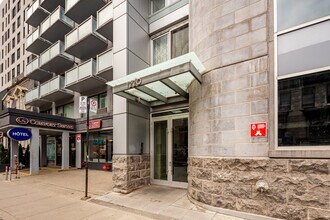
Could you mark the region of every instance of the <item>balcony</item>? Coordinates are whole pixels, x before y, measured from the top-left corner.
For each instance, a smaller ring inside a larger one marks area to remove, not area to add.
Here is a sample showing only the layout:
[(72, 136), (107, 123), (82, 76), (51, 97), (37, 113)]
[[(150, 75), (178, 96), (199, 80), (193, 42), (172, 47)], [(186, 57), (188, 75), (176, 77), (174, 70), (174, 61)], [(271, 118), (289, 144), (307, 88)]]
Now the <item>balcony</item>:
[(59, 40), (63, 41), (64, 40), (64, 36), (74, 28), (74, 22), (64, 14), (64, 10), (60, 5), (56, 10), (52, 12), (52, 14), (48, 16), (48, 18), (41, 23), (40, 28), (40, 36), (45, 39), (49, 40), (50, 42), (54, 43)]
[(108, 81), (111, 81), (113, 78), (113, 53), (112, 49), (110, 49), (97, 56), (97, 76), (98, 76)]
[(40, 37), (40, 31), (39, 27), (33, 31), (27, 38), (26, 43), (26, 50), (32, 53), (39, 55), (49, 47), (50, 47), (52, 43)]
[(99, 11), (97, 13), (97, 32), (99, 33), (106, 38), (111, 41), (113, 41), (113, 5), (114, 4), (110, 3), (105, 6)]
[(68, 53), (74, 56), (84, 60), (94, 57), (98, 54), (105, 50), (108, 44), (107, 40), (95, 31), (97, 26), (95, 18), (91, 16), (90, 18), (86, 20), (73, 30), (65, 36), (66, 47), (65, 50)]
[(51, 102), (50, 102), (46, 100), (40, 99), (40, 87), (37, 87), (33, 89), (26, 93), (26, 105), (28, 105), (38, 107), (51, 106)]
[(91, 59), (86, 61), (78, 66), (66, 72), (65, 77), (65, 88), (73, 91), (81, 93), (85, 93), (92, 90), (104, 90), (106, 87), (106, 80), (103, 79), (97, 76), (97, 72), (96, 63), (94, 59)]
[(64, 52), (64, 43), (61, 41), (59, 41), (53, 45), (47, 50), (40, 55), (40, 64), (41, 68), (50, 72), (54, 72), (54, 73), (58, 74), (62, 73), (71, 68), (74, 64), (74, 57)]
[(65, 0), (41, 0), (40, 3), (41, 7), (42, 7), (50, 12), (54, 11), (58, 6), (60, 6), (64, 8), (65, 6)]
[[(33, 4), (26, 10), (26, 23), (34, 27), (38, 27), (38, 26), (49, 14), (49, 12), (40, 6), (40, 1), (42, 0), (35, 0)], [(55, 0), (51, 0), (53, 1)]]
[(97, 11), (103, 7), (107, 2), (106, 0), (93, 0), (92, 3), (93, 1), (92, 5), (90, 0), (66, 0), (65, 4), (66, 14), (66, 15), (79, 24), (85, 20), (89, 17), (92, 16), (96, 17), (96, 15)]
[(26, 74), (27, 78), (35, 80), (40, 82), (44, 82), (52, 78), (52, 73), (51, 73), (40, 68), (40, 61), (38, 57), (36, 57), (33, 61), (28, 64), (27, 63), (26, 70)]
[(74, 95), (74, 93), (73, 92), (66, 89), (64, 89), (64, 77), (60, 76), (58, 76), (46, 82), (41, 85), (40, 86), (40, 98), (48, 101), (55, 102), (59, 101), (60, 100), (64, 100), (72, 98)]

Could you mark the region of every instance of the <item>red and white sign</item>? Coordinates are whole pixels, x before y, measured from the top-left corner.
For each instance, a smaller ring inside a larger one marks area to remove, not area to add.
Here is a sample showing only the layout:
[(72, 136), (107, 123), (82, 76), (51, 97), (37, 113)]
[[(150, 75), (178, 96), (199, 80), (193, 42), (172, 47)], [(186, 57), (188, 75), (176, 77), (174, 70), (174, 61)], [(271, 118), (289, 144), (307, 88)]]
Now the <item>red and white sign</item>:
[(89, 123), (89, 129), (97, 129), (101, 128), (101, 120), (90, 120)]
[(97, 113), (98, 105), (97, 107), (98, 103), (97, 100), (90, 99), (90, 112)]
[(80, 143), (81, 141), (81, 134), (77, 134), (76, 137), (76, 142)]
[(251, 137), (266, 137), (267, 135), (267, 123), (265, 122), (261, 122), (263, 123), (254, 123), (250, 124), (250, 133)]

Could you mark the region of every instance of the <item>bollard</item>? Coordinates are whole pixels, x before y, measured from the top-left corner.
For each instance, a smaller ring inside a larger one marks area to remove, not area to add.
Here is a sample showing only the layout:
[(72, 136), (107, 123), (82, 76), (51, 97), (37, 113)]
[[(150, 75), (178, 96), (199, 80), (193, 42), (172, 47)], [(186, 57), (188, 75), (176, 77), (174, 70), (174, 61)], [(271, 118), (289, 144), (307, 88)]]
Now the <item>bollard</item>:
[(9, 181), (13, 180), (12, 179), (12, 176), (11, 167), (9, 167)]
[(5, 181), (8, 181), (8, 166), (6, 166), (5, 169)]

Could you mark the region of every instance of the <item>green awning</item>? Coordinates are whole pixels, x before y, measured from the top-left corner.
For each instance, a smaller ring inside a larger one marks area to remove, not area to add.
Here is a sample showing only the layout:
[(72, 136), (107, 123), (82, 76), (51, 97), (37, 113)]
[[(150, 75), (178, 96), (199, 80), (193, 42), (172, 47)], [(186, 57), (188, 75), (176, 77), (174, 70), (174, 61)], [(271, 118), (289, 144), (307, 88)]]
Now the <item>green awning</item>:
[(107, 84), (113, 87), (113, 93), (131, 100), (136, 101), (148, 106), (154, 106), (173, 103), (187, 100), (189, 99), (188, 88), (192, 81), (195, 80), (202, 84), (202, 79), (201, 75), (205, 69), (203, 65), (196, 55), (196, 54), (192, 52), (159, 64), (149, 67), (116, 80), (108, 82)]

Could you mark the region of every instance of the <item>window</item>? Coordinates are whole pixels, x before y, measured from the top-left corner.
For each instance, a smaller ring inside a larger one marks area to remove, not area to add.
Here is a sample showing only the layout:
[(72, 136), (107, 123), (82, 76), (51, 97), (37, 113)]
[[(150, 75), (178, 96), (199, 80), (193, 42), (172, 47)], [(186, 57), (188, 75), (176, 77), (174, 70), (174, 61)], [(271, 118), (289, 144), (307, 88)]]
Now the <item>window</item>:
[(17, 38), (17, 44), (19, 44), (21, 37), (20, 31), (19, 33), (18, 31)]
[(13, 22), (12, 27), (12, 33), (14, 33), (16, 29), (16, 24), (17, 23)]
[(56, 110), (56, 114), (61, 116), (70, 118), (74, 118), (74, 103), (70, 103), (62, 106), (57, 107)]
[[(106, 162), (110, 162), (112, 161), (113, 149), (113, 137), (112, 132), (100, 133), (99, 131), (98, 133), (94, 132), (89, 135), (89, 157), (88, 157), (90, 162), (99, 162), (103, 163)], [(85, 135), (82, 138), (83, 142), (84, 150), (85, 153), (84, 158), (86, 158), (86, 149), (87, 145), (86, 141), (87, 139)]]
[[(303, 151), (302, 147), (306, 147), (313, 146), (313, 149), (318, 146), (330, 146), (330, 59), (330, 44), (328, 32), (330, 28), (330, 1), (324, 0), (306, 0), (302, 1), (292, 0), (276, 0), (277, 10), (276, 20), (277, 22), (277, 29), (274, 34), (276, 45), (275, 45), (277, 53), (275, 57), (276, 71), (276, 82), (275, 92), (278, 99), (276, 112), (277, 122), (275, 126), (277, 134), (277, 145), (279, 150), (289, 147), (300, 147), (298, 148), (289, 148), (293, 151)], [(298, 153), (307, 157), (322, 156), (313, 151)], [(275, 150), (270, 156), (288, 156), (292, 157), (293, 153), (290, 155), (283, 151), (277, 155)]]
[(17, 19), (17, 28), (19, 28), (21, 23), (21, 21), (20, 17), (21, 19), (20, 15)]
[(12, 65), (15, 61), (15, 53), (16, 52), (12, 53), (11, 59), (11, 63)]
[[(189, 52), (189, 30), (187, 25), (183, 26), (173, 30), (171, 30), (166, 34), (154, 39), (152, 48), (153, 50), (153, 65), (155, 65), (176, 57), (183, 55)], [(170, 41), (171, 42), (171, 46), (169, 48), (169, 46)]]
[(286, 29), (323, 17), (330, 15), (330, 0), (305, 0), (301, 1), (293, 0), (277, 0), (277, 27), (278, 31)]
[(160, 10), (172, 4), (178, 0), (150, 0), (150, 2), (151, 14), (155, 13)]
[(16, 8), (15, 6), (12, 10), (12, 18), (14, 18), (16, 14)]
[(287, 102), (280, 100), (285, 97), (280, 96), (278, 116), (278, 146), (301, 146), (330, 145), (330, 109), (327, 104), (329, 97), (330, 71), (319, 73), (306, 75), (279, 80), (278, 85), (278, 93), (281, 94), (283, 92), (288, 93), (289, 90), (292, 95), (291, 106), (291, 110), (281, 111), (281, 103)]
[(17, 60), (21, 59), (20, 58), (20, 48), (18, 48), (16, 54), (17, 52)]
[(15, 77), (15, 68), (13, 68), (12, 71), (12, 79), (16, 78)]
[(21, 71), (20, 73), (20, 64), (18, 64), (16, 69), (17, 71), (17, 75), (16, 73), (17, 76), (20, 75)]
[[(98, 109), (103, 109), (107, 108), (107, 102), (108, 104), (107, 95), (106, 93), (101, 93), (103, 94), (96, 95), (92, 97), (89, 97), (89, 98), (97, 101), (98, 103)], [(90, 112), (91, 117), (92, 116), (97, 114), (96, 113)]]
[(16, 39), (14, 37), (12, 40), (12, 47), (14, 48), (16, 43)]

